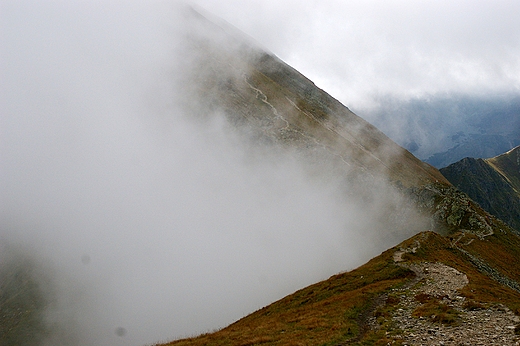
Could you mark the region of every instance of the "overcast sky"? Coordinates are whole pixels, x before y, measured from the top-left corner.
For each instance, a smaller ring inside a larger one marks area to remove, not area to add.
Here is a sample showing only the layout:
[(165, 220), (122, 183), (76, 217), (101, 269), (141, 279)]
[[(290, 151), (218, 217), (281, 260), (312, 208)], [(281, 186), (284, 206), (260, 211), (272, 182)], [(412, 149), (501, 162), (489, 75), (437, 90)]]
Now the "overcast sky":
[[(52, 269), (60, 299), (53, 307), (66, 327), (77, 328), (78, 345), (139, 345), (219, 328), (303, 286), (358, 265), (400, 240), (390, 237), (382, 239), (377, 219), (380, 207), (395, 196), (380, 188), (376, 205), (367, 206), (339, 195), (333, 184), (327, 186), (308, 179), (299, 164), (286, 157), (264, 157), (246, 165), (240, 140), (224, 130), (219, 122), (203, 129), (181, 118), (170, 98), (176, 91), (170, 89), (176, 59), (190, 59), (189, 55), (175, 54), (177, 33), (183, 26), (173, 5), (139, 1), (0, 1), (1, 106), (0, 239), (18, 244)], [(520, 76), (520, 2), (505, 2), (264, 1), (196, 1), (199, 6), (239, 28), (350, 107), (370, 106), (381, 94), (406, 98), (437, 93), (518, 92)], [(127, 329), (125, 336), (114, 333), (119, 326)]]
[(520, 2), (514, 0), (492, 1), (482, 0), (448, 1), (382, 1), (378, 0), (356, 1), (275, 1), (253, 0), (249, 1), (229, 0), (215, 1), (195, 0), (194, 2), (228, 21), (253, 37), (262, 44), (348, 106), (359, 108), (369, 106), (373, 99), (386, 94), (403, 98), (441, 93), (520, 93), (520, 22), (517, 17), (520, 12)]

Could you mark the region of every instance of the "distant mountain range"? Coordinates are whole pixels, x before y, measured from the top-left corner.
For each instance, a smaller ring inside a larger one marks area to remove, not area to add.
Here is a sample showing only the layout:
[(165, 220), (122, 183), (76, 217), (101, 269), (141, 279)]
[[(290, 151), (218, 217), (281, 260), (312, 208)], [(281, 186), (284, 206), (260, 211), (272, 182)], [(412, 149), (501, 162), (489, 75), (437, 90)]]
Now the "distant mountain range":
[(470, 134), (470, 135), (454, 147), (444, 152), (435, 154), (425, 160), (427, 162), (438, 168), (445, 167), (461, 159), (469, 157), (486, 158), (491, 158), (507, 151), (520, 144), (520, 140), (518, 139), (518, 135), (494, 135)]
[(438, 168), (445, 167), (466, 157), (489, 158), (499, 155), (515, 147), (520, 145), (520, 96), (516, 95), (469, 96), (465, 95), (452, 95), (450, 96), (433, 96), (403, 101), (390, 98), (383, 98), (379, 100), (380, 106), (373, 109), (363, 110), (364, 117), (370, 121), (396, 142), (403, 146), (420, 158)]

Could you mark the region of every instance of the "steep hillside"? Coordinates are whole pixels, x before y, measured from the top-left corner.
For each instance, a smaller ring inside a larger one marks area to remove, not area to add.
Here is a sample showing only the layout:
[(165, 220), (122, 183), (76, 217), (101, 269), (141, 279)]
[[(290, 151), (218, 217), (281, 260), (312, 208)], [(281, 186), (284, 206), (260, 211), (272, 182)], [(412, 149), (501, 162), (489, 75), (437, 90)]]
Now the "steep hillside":
[(486, 160), (491, 166), (495, 168), (498, 172), (504, 176), (514, 189), (518, 192), (520, 192), (520, 146), (511, 150), (506, 153), (490, 159)]
[(506, 153), (490, 159), (480, 159), (466, 158), (445, 168), (441, 169), (441, 173), (455, 186), (466, 193), (486, 210), (490, 213), (503, 220), (520, 233), (520, 147), (516, 147)]
[(435, 168), (419, 160), (406, 150), (396, 144), (376, 128), (360, 118), (305, 77), (272, 54), (239, 37), (225, 24), (217, 25), (194, 13), (202, 32), (211, 34), (211, 38), (206, 35), (197, 36), (190, 34), (186, 48), (195, 58), (190, 64), (191, 73), (183, 83), (192, 87), (186, 89), (190, 95), (197, 94), (202, 101), (195, 104), (184, 104), (190, 113), (212, 115), (223, 113), (232, 124), (259, 137), (259, 142), (279, 145), (286, 148), (294, 149), (307, 158), (311, 157), (321, 163), (325, 162), (345, 171), (371, 175), (382, 175), (405, 186), (416, 186), (433, 181), (446, 181)]
[(185, 114), (204, 123), (223, 118), (226, 128), (243, 137), (250, 147), (251, 159), (255, 158), (254, 154), (259, 151), (270, 154), (281, 153), (297, 161), (306, 168), (312, 177), (338, 185), (338, 190), (345, 190), (344, 194), (371, 206), (379, 205), (379, 212), (372, 218), (382, 225), (382, 237), (391, 236), (395, 243), (419, 231), (430, 228), (443, 233), (450, 226), (431, 217), (431, 206), (418, 208), (416, 203), (423, 193), (429, 194), (433, 191), (425, 188), (431, 184), (439, 183), (448, 186), (448, 182), (437, 169), (421, 161), (318, 87), (313, 82), (266, 50), (262, 49), (224, 23), (216, 24), (197, 13), (191, 11), (197, 28), (187, 33), (182, 51), (191, 58), (182, 68), (184, 79), (180, 82), (187, 96), (179, 100)]
[[(515, 264), (520, 255), (520, 237), (500, 220), (491, 216), (464, 194), (452, 186), (431, 166), (424, 164), (324, 92), (307, 79), (272, 55), (241, 44), (232, 54), (219, 52), (200, 66), (211, 66), (209, 74), (196, 75), (206, 83), (194, 89), (214, 108), (225, 113), (230, 123), (272, 148), (288, 148), (304, 158), (343, 173), (349, 183), (381, 178), (390, 183), (428, 217), (430, 231), (419, 233), (353, 271), (339, 274), (298, 291), (216, 332), (173, 342), (166, 345), (252, 345), (263, 344), (286, 345), (403, 344), (437, 343), (498, 343), (512, 346), (519, 340), (516, 334), (520, 311), (520, 268)], [(215, 49), (209, 42), (194, 41), (207, 52)], [(198, 104), (196, 110), (205, 110)]]

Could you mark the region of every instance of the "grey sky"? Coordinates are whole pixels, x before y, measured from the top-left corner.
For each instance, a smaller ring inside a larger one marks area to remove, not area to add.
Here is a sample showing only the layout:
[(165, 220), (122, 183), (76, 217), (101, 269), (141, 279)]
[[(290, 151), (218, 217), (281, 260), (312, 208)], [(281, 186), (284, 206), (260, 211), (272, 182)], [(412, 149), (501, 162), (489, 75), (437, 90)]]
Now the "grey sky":
[(405, 98), (438, 93), (469, 93), (476, 94), (489, 93), (520, 92), (520, 24), (518, 17), (520, 2), (514, 0), (502, 1), (384, 1), (377, 0), (359, 1), (244, 1), (234, 0), (214, 1), (194, 0), (197, 4), (222, 17), (250, 35), (348, 106), (359, 108), (370, 105), (374, 97), (384, 94)]
[[(394, 195), (381, 189), (373, 210), (355, 200), (345, 200), (333, 187), (307, 178), (299, 164), (284, 156), (263, 157), (251, 164), (239, 138), (224, 130), (219, 120), (204, 128), (185, 120), (172, 103), (171, 77), (176, 78), (175, 61), (191, 58), (176, 51), (177, 31), (184, 28), (173, 5), (166, 3), (99, 1), (0, 1), (1, 48), (0, 191), (1, 239), (21, 244), (53, 268), (61, 298), (53, 308), (78, 326), (79, 345), (137, 345), (218, 328), (301, 287), (362, 263), (399, 240), (390, 237), (382, 241), (376, 213)], [(391, 93), (401, 97), (439, 92), (488, 92), (519, 91), (519, 48), (518, 2), (396, 2), (196, 1), (200, 6), (238, 27), (347, 105), (368, 105), (374, 95)], [(119, 326), (129, 330), (123, 338), (113, 333)]]

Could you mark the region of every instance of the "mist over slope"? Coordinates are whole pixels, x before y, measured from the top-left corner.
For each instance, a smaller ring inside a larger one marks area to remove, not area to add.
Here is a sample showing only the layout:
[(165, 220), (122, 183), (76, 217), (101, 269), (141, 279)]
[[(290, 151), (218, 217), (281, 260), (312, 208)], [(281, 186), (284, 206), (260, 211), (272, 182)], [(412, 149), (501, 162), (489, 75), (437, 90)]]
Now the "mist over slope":
[(459, 94), (437, 94), (403, 100), (389, 96), (379, 98), (376, 106), (356, 110), (395, 141), (409, 150), (416, 156), (438, 168), (445, 167), (466, 157), (481, 158), (491, 158), (507, 151), (520, 144), (520, 98), (517, 93), (495, 94), (491, 92), (483, 95)]
[[(355, 270), (334, 275), (327, 279), (299, 290), (259, 310), (220, 330), (190, 338), (172, 341), (163, 345), (191, 346), (202, 345), (284, 344), (331, 345), (397, 344), (422, 345), (426, 340), (435, 344), (487, 344), (516, 345), (520, 338), (518, 334), (520, 316), (520, 271), (516, 263), (520, 250), (520, 238), (498, 219), (487, 224), (484, 238), (461, 229), (447, 237), (431, 232), (422, 232), (383, 252)], [(466, 205), (478, 213), (482, 212), (472, 201), (460, 194)]]
[[(193, 23), (193, 12), (175, 5), (130, 3), (123, 9), (114, 4), (16, 3), (5, 4), (2, 13), (3, 30), (2, 100), (1, 241), (16, 250), (12, 260), (29, 258), (29, 269), (20, 269), (38, 289), (34, 316), (40, 316), (41, 338), (24, 342), (54, 345), (138, 345), (218, 328), (298, 288), (360, 264), (390, 246), (428, 226), (428, 221), (390, 180), (408, 188), (443, 178), (436, 170), (424, 164), (320, 90), (310, 86), (309, 81), (286, 66), (280, 71), (277, 58), (258, 49), (255, 45)], [(305, 98), (295, 92), (294, 85), (282, 86), (287, 70)], [(19, 269), (1, 269), (4, 278)], [(251, 60), (261, 65), (251, 71)]]

